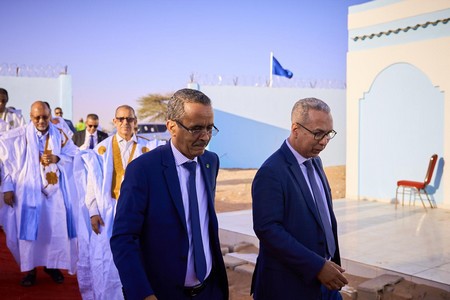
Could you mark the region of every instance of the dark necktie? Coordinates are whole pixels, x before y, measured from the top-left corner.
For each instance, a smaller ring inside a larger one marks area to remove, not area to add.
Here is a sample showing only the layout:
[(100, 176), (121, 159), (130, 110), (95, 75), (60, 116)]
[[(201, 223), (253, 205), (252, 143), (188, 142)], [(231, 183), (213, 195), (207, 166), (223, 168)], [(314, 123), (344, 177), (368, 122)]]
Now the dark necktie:
[(201, 233), (197, 195), (196, 186), (196, 161), (187, 161), (183, 165), (189, 172), (189, 183), (188, 188), (190, 221), (192, 237), (194, 253), (194, 262), (196, 274), (199, 281), (202, 282), (204, 281), (206, 274), (206, 262), (203, 245)]
[(94, 147), (94, 135), (91, 134), (90, 137), (89, 145), (89, 149), (93, 149)]
[(330, 256), (333, 257), (336, 249), (335, 241), (331, 225), (328, 218), (329, 214), (325, 206), (325, 202), (318, 186), (318, 184), (315, 178), (314, 169), (313, 165), (311, 160), (307, 160), (303, 163), (306, 167), (309, 180), (316, 204), (325, 233), (326, 237), (328, 251)]

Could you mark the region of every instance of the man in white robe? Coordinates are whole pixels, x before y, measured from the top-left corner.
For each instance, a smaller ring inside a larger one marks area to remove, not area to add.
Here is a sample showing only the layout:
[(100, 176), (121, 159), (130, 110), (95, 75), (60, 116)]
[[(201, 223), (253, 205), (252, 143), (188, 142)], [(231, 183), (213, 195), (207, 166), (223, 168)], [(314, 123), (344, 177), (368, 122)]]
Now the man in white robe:
[(5, 131), (13, 129), (21, 126), (25, 126), (26, 124), (25, 120), (20, 111), (11, 108), (7, 108), (6, 105), (8, 103), (9, 99), (8, 93), (6, 89), (0, 87), (0, 131)]
[(0, 159), (4, 162), (5, 180), (2, 185), (5, 206), (1, 209), (4, 216), (4, 227), (7, 239), (7, 245), (19, 265), (22, 272), (28, 272), (21, 282), (22, 286), (30, 286), (35, 284), (36, 278), (36, 267), (44, 266), (44, 270), (55, 282), (61, 283), (65, 280), (59, 269), (66, 269), (72, 274), (76, 272), (77, 251), (76, 228), (76, 211), (72, 209), (72, 201), (76, 199), (76, 191), (73, 185), (73, 158), (78, 151), (71, 139), (60, 130), (50, 123), (50, 109), (41, 101), (37, 101), (32, 104), (30, 114), (31, 122), (25, 127), (20, 127), (3, 133), (0, 140)]
[[(158, 146), (159, 141), (151, 141), (135, 136), (134, 131), (137, 121), (133, 107), (122, 105), (116, 109), (115, 118), (112, 119), (118, 132), (99, 143), (93, 150), (83, 150), (76, 157), (76, 168), (77, 186), (83, 194), (82, 180), (87, 181), (86, 193), (84, 205), (80, 206), (78, 223), (79, 243), (78, 279), (80, 291), (84, 299), (123, 299), (122, 286), (118, 273), (113, 261), (109, 240), (111, 236), (116, 205), (126, 167), (132, 160)], [(84, 166), (86, 172), (80, 172), (80, 165)]]

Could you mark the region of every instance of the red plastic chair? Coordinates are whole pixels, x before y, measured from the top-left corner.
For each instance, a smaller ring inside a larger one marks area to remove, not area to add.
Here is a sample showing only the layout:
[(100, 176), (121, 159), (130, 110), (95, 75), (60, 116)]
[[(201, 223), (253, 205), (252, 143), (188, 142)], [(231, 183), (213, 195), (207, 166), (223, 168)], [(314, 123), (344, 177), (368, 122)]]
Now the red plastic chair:
[(430, 182), (432, 177), (437, 160), (438, 156), (437, 154), (433, 154), (430, 159), (427, 172), (425, 178), (423, 182), (412, 181), (406, 180), (401, 180), (397, 182), (396, 197), (396, 206), (397, 208), (399, 188), (402, 188), (402, 207), (404, 204), (404, 199), (405, 189), (409, 189), (410, 196), (413, 192), (417, 192), (424, 207), (426, 211), (426, 207), (420, 192), (423, 192), (426, 196), (431, 208), (434, 208), (430, 198), (426, 190), (426, 188)]

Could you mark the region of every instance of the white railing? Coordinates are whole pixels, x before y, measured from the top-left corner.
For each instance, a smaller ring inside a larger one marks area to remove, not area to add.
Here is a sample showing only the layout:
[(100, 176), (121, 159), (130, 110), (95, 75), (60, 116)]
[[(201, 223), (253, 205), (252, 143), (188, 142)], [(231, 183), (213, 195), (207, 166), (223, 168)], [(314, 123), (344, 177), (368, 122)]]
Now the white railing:
[[(220, 85), (227, 86), (248, 86), (265, 87), (269, 86), (269, 78), (261, 76), (241, 76), (215, 75), (195, 74), (190, 75), (189, 82), (195, 82), (201, 85), (207, 85), (216, 86)], [(290, 79), (274, 75), (272, 87), (308, 88), (327, 89), (346, 89), (346, 81), (320, 79), (312, 79), (292, 78)]]
[(67, 74), (68, 68), (67, 66), (63, 66), (59, 64), (55, 65), (29, 65), (21, 64), (19, 65), (14, 63), (8, 64), (3, 62), (0, 66), (0, 76), (30, 77), (46, 77), (53, 78), (57, 77), (62, 74)]

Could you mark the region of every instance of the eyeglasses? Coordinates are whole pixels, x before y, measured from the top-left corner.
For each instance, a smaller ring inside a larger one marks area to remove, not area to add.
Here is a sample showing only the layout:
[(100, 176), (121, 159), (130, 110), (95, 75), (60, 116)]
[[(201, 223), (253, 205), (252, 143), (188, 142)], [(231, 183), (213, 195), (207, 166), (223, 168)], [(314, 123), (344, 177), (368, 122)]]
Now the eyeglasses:
[(87, 127), (92, 128), (96, 128), (99, 126), (97, 125), (87, 125)]
[(337, 133), (337, 132), (333, 130), (326, 132), (318, 131), (320, 132), (314, 132), (310, 130), (301, 124), (297, 122), (295, 122), (296, 124), (300, 126), (304, 129), (306, 130), (314, 136), (314, 139), (319, 141), (323, 139), (325, 137), (329, 140), (331, 140)]
[(219, 131), (220, 130), (213, 125), (212, 125), (205, 127), (188, 128), (181, 123), (180, 121), (176, 120), (175, 121), (176, 123), (184, 129), (194, 136), (199, 136), (205, 133), (211, 136), (216, 136)]
[(47, 121), (50, 117), (51, 116), (33, 116), (31, 117), (34, 122), (39, 122), (41, 118), (42, 119), (44, 120), (42, 121)]
[(59, 111), (55, 112), (55, 115), (63, 115), (63, 112)]
[(123, 123), (124, 120), (126, 120), (128, 124), (129, 123), (135, 122), (136, 118), (132, 117), (117, 117), (115, 119), (117, 120), (121, 123)]

